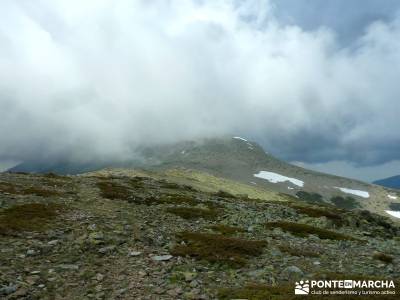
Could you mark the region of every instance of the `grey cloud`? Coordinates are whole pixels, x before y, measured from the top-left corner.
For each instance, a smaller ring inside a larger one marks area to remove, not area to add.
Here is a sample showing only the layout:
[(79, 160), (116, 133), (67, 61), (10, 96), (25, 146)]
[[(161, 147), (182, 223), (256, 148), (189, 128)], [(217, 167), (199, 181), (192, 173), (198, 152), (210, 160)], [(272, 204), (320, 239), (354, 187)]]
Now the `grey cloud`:
[(259, 141), (270, 151), (285, 159), (313, 162), (348, 158), (360, 164), (372, 164), (399, 158), (400, 146), (398, 132), (400, 57), (400, 19), (391, 19), (370, 24), (353, 44), (345, 46), (336, 39), (334, 31), (327, 27), (303, 28), (301, 24), (286, 25), (272, 2), (263, 0), (235, 1), (91, 1), (75, 4), (70, 1), (42, 1), (33, 6), (29, 1), (1, 1), (0, 9), (0, 160), (68, 159), (86, 162), (92, 160), (129, 159), (136, 146), (227, 134), (242, 133)]

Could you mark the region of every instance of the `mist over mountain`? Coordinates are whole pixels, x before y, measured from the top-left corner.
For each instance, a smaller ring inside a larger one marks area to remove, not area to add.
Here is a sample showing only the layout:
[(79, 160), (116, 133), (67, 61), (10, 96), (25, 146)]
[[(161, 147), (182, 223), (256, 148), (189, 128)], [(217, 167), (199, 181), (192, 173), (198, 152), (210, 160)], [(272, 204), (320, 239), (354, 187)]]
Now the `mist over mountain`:
[[(28, 161), (76, 161), (86, 164), (129, 160), (136, 147), (225, 135), (246, 135), (283, 160), (314, 164), (335, 161), (353, 162), (356, 166), (370, 166), (399, 160), (398, 111), (400, 48), (400, 23), (396, 12), (399, 7), (391, 2), (380, 3), (380, 13), (370, 18), (370, 12), (376, 10), (376, 5), (366, 1), (357, 19), (364, 18), (355, 31), (343, 40), (339, 23), (327, 20), (346, 4), (340, 3), (319, 7), (315, 1), (309, 9), (322, 9), (325, 21), (311, 20), (308, 15), (296, 13), (294, 3), (256, 0), (244, 1), (187, 1), (183, 4), (176, 1), (91, 1), (79, 5), (66, 1), (43, 1), (33, 4), (27, 1), (2, 1), (0, 5), (0, 78), (0, 160)], [(343, 14), (344, 25), (353, 26), (354, 14)]]

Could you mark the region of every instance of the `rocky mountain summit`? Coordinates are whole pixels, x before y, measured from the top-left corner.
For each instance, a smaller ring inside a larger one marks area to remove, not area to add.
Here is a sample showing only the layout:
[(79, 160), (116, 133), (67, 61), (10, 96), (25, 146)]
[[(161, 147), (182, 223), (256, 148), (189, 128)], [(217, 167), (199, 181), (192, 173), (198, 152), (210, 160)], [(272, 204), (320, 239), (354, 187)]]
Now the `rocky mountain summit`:
[[(175, 169), (152, 171), (109, 169), (75, 176), (0, 173), (0, 298), (10, 299), (294, 299), (294, 281), (302, 279), (398, 279), (400, 275), (400, 227), (390, 219), (362, 209), (347, 210), (330, 204), (318, 203), (281, 193), (268, 190), (193, 170)], [(348, 297), (330, 296), (326, 299), (353, 299)], [(395, 295), (384, 299), (397, 299)], [(309, 295), (313, 299), (323, 298)]]

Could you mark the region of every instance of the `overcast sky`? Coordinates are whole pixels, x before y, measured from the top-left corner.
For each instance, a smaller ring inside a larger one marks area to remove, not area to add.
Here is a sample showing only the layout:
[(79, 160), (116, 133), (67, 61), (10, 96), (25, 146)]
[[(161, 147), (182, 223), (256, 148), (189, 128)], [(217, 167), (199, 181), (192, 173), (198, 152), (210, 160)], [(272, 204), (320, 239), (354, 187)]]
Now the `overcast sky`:
[(67, 158), (76, 161), (127, 159), (136, 146), (226, 134), (244, 135), (261, 143), (266, 150), (285, 160), (323, 171), (368, 180), (400, 173), (400, 98), (400, 1), (394, 0), (281, 0), (277, 1), (197, 0), (180, 1), (166, 0), (90, 0), (77, 2), (64, 0), (2, 0), (0, 4), (0, 164), (26, 160)]

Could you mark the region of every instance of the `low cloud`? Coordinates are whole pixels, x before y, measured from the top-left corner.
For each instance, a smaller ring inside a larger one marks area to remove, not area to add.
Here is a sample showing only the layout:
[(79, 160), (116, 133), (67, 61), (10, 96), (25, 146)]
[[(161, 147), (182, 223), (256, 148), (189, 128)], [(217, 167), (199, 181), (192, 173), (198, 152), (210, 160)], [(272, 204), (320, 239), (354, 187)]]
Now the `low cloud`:
[(345, 45), (338, 41), (335, 31), (327, 27), (308, 29), (282, 22), (273, 2), (257, 0), (241, 1), (117, 1), (106, 0), (88, 1), (78, 4), (62, 1), (1, 1), (0, 9), (0, 160), (36, 160), (65, 158), (77, 161), (128, 159), (136, 146), (227, 134), (243, 134), (257, 140), (271, 152), (284, 159), (311, 162), (322, 162), (330, 160), (349, 160), (362, 165), (381, 163), (400, 158), (399, 114), (400, 76), (400, 18), (372, 22), (357, 39)]

